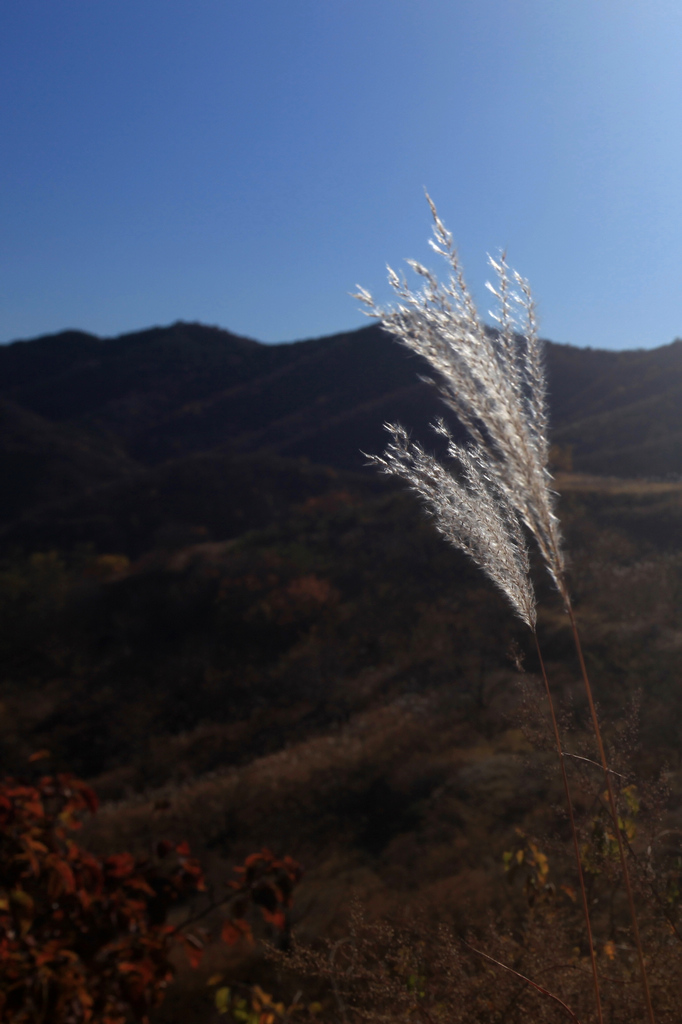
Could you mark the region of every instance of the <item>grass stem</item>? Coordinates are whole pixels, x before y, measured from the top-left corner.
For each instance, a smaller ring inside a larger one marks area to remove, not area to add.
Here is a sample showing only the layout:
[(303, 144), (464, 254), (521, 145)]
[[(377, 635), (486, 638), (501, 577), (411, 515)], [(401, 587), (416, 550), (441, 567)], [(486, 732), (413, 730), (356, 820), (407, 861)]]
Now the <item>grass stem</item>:
[(553, 731), (558, 754), (569, 817), (586, 929), (590, 958), (597, 1013), (599, 1024), (604, 1024), (597, 966), (586, 890), (580, 854), (580, 849), (564, 755), (559, 729), (548, 679), (536, 631), (533, 633), (551, 717)]
[(608, 800), (613, 821), (615, 834), (618, 846), (624, 884), (626, 891), (632, 923), (633, 936), (637, 952), (648, 1019), (650, 1024), (656, 1024), (652, 1005), (644, 955), (640, 937), (634, 898), (621, 831), (616, 801), (612, 783), (612, 774), (609, 768), (600, 728), (595, 704), (585, 662), (574, 612), (570, 599), (566, 600), (566, 608), (571, 624), (574, 641), (584, 683), (607, 790)]
[(559, 1005), (569, 1019), (576, 1024), (581, 1024), (580, 1020), (567, 1004), (552, 992), (526, 976), (486, 953), (474, 947), (467, 942), (462, 943), (475, 954), (514, 976), (546, 997), (550, 999)]

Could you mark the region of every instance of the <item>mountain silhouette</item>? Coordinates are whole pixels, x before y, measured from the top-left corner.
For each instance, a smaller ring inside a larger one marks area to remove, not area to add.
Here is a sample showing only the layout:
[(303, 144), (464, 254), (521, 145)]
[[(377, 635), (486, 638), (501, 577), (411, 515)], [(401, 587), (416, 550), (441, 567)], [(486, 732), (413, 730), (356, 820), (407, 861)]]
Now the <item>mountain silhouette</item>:
[[(323, 338), (271, 346), (214, 327), (182, 322), (106, 339), (75, 330), (0, 346), (0, 543), (36, 546), (93, 541), (96, 545), (138, 553), (165, 533), (188, 536), (196, 529), (220, 539), (266, 522), (281, 509), (331, 486), (326, 467), (343, 476), (333, 485), (364, 489), (378, 486), (374, 472), (365, 468), (364, 452), (380, 452), (385, 444), (384, 421), (399, 421), (427, 446), (437, 443), (427, 425), (444, 409), (434, 389), (419, 378), (427, 366), (376, 325)], [(656, 349), (614, 352), (546, 343), (553, 440), (576, 471), (623, 477), (667, 477), (682, 471), (682, 341)]]

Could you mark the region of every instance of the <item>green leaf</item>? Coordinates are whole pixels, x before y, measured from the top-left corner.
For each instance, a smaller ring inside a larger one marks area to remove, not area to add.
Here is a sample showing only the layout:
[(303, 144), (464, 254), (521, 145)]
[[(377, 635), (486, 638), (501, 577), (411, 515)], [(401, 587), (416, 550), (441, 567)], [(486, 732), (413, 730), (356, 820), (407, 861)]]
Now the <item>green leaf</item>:
[(215, 995), (215, 1004), (217, 1011), (221, 1014), (226, 1014), (228, 1011), (231, 999), (231, 991), (229, 987), (222, 987), (217, 989)]

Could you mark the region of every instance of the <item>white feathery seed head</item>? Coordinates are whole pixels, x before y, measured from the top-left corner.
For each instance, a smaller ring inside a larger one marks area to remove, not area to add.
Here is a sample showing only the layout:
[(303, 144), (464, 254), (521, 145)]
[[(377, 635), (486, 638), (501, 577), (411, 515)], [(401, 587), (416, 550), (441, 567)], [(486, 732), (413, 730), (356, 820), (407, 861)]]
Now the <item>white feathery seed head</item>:
[(448, 455), (458, 463), (459, 479), (417, 443), (411, 442), (404, 428), (395, 424), (384, 424), (393, 437), (383, 456), (367, 456), (384, 473), (401, 476), (420, 497), (439, 531), (449, 542), (469, 555), (488, 577), (507, 597), (517, 614), (531, 629), (535, 628), (536, 619), (535, 598), (530, 580), (527, 545), (514, 510), (507, 506), (504, 496), (497, 487), (494, 476), (489, 474), (485, 452), (473, 446), (465, 448), (456, 444), (441, 420), (433, 427), (448, 438)]
[[(507, 265), (505, 254), (490, 263), (497, 281), (487, 286), (498, 301), (493, 315), (498, 327), (492, 332), (482, 322), (464, 279), (452, 237), (441, 222), (431, 198), (427, 196), (435, 226), (431, 247), (449, 263), (449, 278), (443, 283), (417, 261), (406, 261), (424, 283), (416, 292), (389, 267), (389, 280), (399, 300), (392, 309), (378, 309), (368, 291), (360, 288), (356, 296), (393, 336), (428, 361), (436, 377), (431, 381), (471, 436), (472, 446), (464, 450), (449, 439), (448, 454), (459, 464), (461, 482), (417, 445), (410, 443), (401, 428), (391, 427), (394, 439), (383, 458), (372, 459), (385, 471), (402, 476), (419, 492), (434, 516), (440, 532), (468, 553), (505, 592), (520, 616), (533, 627), (535, 617), (528, 614), (527, 594), (522, 599), (518, 573), (512, 586), (512, 567), (528, 576), (526, 552), (520, 522), (536, 540), (543, 559), (561, 595), (567, 600), (562, 547), (548, 464), (549, 447), (545, 373), (534, 304), (528, 283)], [(478, 516), (487, 524), (481, 535), (472, 524)], [(499, 567), (493, 570), (493, 552)]]

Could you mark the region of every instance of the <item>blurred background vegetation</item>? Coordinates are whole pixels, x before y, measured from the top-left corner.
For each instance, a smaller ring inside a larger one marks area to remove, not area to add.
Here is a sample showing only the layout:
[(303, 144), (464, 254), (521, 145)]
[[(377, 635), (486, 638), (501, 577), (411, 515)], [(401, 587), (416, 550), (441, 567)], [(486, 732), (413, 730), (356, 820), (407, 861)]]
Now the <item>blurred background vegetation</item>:
[[(409, 494), (365, 468), (362, 452), (383, 449), (382, 421), (395, 418), (429, 444), (428, 420), (442, 410), (430, 388), (416, 379), (421, 365), (376, 328), (286, 346), (266, 346), (194, 323), (103, 341), (77, 332), (0, 347), (0, 646), (0, 771), (20, 776), (32, 751), (48, 748), (55, 769), (73, 771), (92, 785), (105, 803), (85, 835), (92, 849), (104, 855), (127, 849), (141, 856), (159, 836), (188, 841), (216, 885), (229, 877), (233, 864), (264, 844), (306, 866), (294, 912), (297, 933), (311, 940), (341, 928), (351, 892), (358, 894), (371, 920), (417, 905), (437, 919), (463, 928), (509, 901), (501, 858), (522, 831), (551, 839), (565, 830), (551, 754), (535, 743), (529, 723), (543, 714), (529, 638), (478, 572), (443, 543)], [(576, 606), (607, 735), (644, 782), (666, 773), (668, 827), (677, 823), (682, 805), (682, 691), (678, 684), (682, 591), (682, 343), (660, 349), (617, 353), (548, 345), (557, 481)], [(570, 637), (558, 603), (540, 572), (540, 633), (576, 752), (586, 749), (587, 722)], [(188, 990), (206, 982), (181, 976)]]

